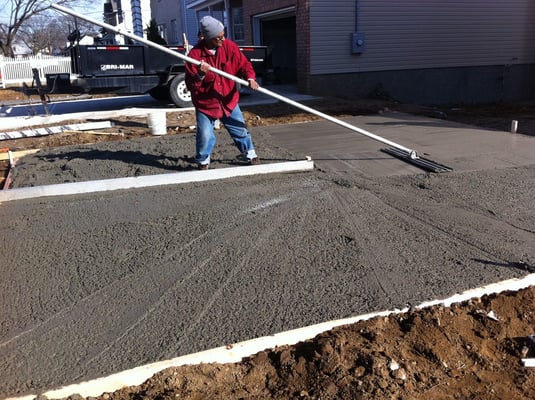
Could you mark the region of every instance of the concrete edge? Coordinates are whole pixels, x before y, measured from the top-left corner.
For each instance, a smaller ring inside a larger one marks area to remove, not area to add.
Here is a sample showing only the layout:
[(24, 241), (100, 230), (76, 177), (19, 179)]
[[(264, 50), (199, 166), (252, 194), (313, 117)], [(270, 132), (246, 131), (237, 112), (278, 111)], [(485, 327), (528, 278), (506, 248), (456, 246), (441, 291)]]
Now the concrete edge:
[(141, 188), (154, 186), (169, 185), (225, 179), (234, 177), (273, 173), (283, 173), (314, 170), (314, 163), (308, 156), (306, 160), (245, 166), (214, 169), (203, 171), (191, 171), (133, 177), (109, 179), (93, 181), (68, 183), (10, 189), (0, 191), (0, 203), (9, 201), (51, 196), (69, 195), (127, 189)]
[[(165, 368), (204, 363), (234, 363), (239, 362), (244, 358), (265, 350), (286, 345), (292, 345), (313, 338), (319, 334), (339, 326), (351, 324), (372, 318), (407, 312), (407, 308), (367, 314), (313, 325), (250, 340), (205, 351), (145, 365), (93, 380), (71, 385), (41, 393), (50, 399), (64, 398), (74, 394), (79, 394), (85, 397), (92, 396), (99, 396), (107, 392), (113, 392), (123, 387), (139, 385)], [(522, 278), (508, 280), (469, 290), (442, 300), (435, 300), (423, 303), (415, 308), (421, 309), (441, 304), (448, 307), (452, 304), (491, 294), (495, 294), (505, 291), (515, 291), (535, 285), (535, 274), (530, 274)], [(32, 400), (38, 395), (27, 395), (22, 397), (12, 397), (5, 400)]]

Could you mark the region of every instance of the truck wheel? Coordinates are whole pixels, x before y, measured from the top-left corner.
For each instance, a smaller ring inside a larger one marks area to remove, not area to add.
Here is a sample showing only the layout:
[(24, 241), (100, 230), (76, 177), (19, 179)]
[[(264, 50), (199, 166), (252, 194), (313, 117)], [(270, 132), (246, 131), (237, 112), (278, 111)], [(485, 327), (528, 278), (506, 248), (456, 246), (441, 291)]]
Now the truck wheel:
[(169, 94), (172, 101), (177, 107), (183, 108), (192, 106), (191, 98), (191, 94), (186, 86), (184, 74), (179, 74), (174, 77), (170, 83), (169, 88)]

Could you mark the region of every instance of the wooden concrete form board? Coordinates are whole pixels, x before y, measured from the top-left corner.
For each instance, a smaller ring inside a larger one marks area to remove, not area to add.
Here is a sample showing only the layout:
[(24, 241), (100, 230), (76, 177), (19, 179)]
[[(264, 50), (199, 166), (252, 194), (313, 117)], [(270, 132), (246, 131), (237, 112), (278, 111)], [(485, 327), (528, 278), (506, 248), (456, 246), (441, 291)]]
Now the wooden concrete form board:
[(5, 180), (6, 180), (10, 167), (9, 165), (9, 161), (7, 160), (0, 160), (0, 190), (3, 189)]
[[(343, 121), (406, 147), (416, 150), (419, 154), (432, 160), (446, 165), (457, 171), (464, 171), (518, 166), (535, 164), (535, 137), (500, 131), (487, 130), (442, 120), (415, 116), (399, 113), (386, 113), (381, 115), (346, 117)], [(422, 170), (402, 161), (393, 158), (379, 150), (390, 146), (328, 121), (319, 121), (310, 123), (265, 127), (278, 143), (292, 151), (297, 151), (311, 155), (319, 168), (341, 171), (357, 171), (367, 176), (383, 176), (422, 173)]]

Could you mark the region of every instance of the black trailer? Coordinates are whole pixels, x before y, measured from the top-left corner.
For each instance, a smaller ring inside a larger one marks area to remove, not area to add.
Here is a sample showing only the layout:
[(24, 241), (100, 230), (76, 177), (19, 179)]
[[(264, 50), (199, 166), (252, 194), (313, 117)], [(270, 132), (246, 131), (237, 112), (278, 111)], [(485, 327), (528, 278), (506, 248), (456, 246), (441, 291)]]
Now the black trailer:
[[(63, 86), (73, 86), (86, 93), (97, 92), (105, 92), (121, 94), (143, 94), (148, 93), (157, 100), (164, 101), (170, 101), (178, 107), (191, 107), (191, 96), (185, 84), (185, 69), (183, 60), (170, 54), (145, 45), (81, 45), (77, 44), (69, 49), (72, 74), (66, 83), (66, 74), (47, 74), (47, 84), (48, 88)], [(258, 76), (262, 78), (266, 71), (267, 53), (267, 46), (244, 46), (240, 48), (244, 54), (251, 62)], [(169, 49), (185, 55), (186, 49), (182, 46), (164, 46)]]

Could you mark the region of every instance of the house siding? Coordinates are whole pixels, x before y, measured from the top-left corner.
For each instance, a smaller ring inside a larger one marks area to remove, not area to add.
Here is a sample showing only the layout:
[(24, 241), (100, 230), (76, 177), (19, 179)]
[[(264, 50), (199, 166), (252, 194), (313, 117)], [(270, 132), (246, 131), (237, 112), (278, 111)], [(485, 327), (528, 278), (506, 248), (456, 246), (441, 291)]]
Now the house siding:
[[(334, 0), (328, 1), (310, 0), (310, 57), (309, 92), (320, 95), (337, 95), (355, 97), (379, 96), (405, 102), (433, 104), (473, 103), (535, 100), (535, 0), (529, 0), (390, 0), (356, 0), (352, 1)], [(351, 53), (352, 34), (357, 31), (365, 34), (365, 45), (362, 54)]]
[[(300, 92), (321, 95), (337, 95), (351, 97), (379, 96), (405, 102), (436, 104), (535, 100), (535, 0), (285, 0), (243, 0), (245, 43), (263, 44), (253, 34), (253, 28), (264, 14), (291, 7), (295, 10), (295, 39), (297, 83)], [(356, 31), (365, 35), (363, 51), (359, 54), (352, 53), (352, 36)], [(237, 3), (228, 3), (231, 7)]]
[[(157, 24), (165, 27), (166, 34), (163, 38), (167, 44), (176, 44), (180, 43), (174, 40), (171, 21), (175, 19), (177, 23), (177, 28), (180, 35), (182, 31), (182, 20), (180, 17), (180, 4), (176, 4), (175, 0), (151, 0), (151, 13), (150, 18), (155, 20)], [(150, 19), (146, 21), (143, 21), (144, 29), (149, 25)], [(174, 10), (171, 13), (170, 10)]]
[[(336, 0), (329, 1), (311, 0), (310, 14), (311, 24), (311, 74), (358, 72), (472, 66), (523, 64), (535, 62), (535, 0), (405, 0), (356, 0), (352, 1)], [(351, 34), (357, 30), (365, 34), (365, 48), (362, 54), (351, 54)]]
[[(180, 45), (184, 44), (184, 34), (191, 45), (197, 44), (198, 21), (195, 11), (187, 8), (185, 0), (151, 0), (150, 5), (151, 13), (147, 19), (143, 19), (144, 30), (150, 22), (150, 18), (154, 18), (159, 25), (164, 25), (168, 35), (164, 38), (169, 45)], [(172, 32), (173, 28), (172, 21), (176, 20), (177, 28), (178, 38), (174, 38)]]
[(187, 1), (181, 0), (183, 2), (182, 11), (182, 16), (184, 23), (184, 31), (190, 45), (195, 45), (198, 41), (198, 32), (199, 28), (197, 15), (195, 11), (187, 8)]

